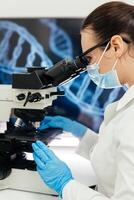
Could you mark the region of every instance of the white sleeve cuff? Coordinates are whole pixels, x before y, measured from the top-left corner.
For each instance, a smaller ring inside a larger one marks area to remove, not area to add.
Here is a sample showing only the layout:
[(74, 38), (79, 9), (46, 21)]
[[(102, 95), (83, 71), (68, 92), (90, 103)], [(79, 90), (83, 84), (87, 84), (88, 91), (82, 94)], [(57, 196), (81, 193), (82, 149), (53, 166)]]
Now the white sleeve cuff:
[(71, 180), (71, 181), (67, 183), (63, 189), (62, 196), (63, 200), (96, 200), (94, 199), (99, 200), (111, 200), (102, 194), (90, 188), (89, 187), (82, 184), (74, 180)]

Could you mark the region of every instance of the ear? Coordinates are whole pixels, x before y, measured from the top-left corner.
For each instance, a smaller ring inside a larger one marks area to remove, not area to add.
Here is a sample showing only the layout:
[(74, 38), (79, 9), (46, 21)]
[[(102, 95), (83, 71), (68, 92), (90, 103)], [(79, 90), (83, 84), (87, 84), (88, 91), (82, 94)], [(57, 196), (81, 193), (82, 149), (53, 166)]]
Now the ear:
[(111, 39), (110, 43), (112, 48), (113, 48), (114, 53), (117, 58), (119, 58), (123, 55), (126, 50), (127, 46), (125, 46), (125, 42), (124, 44), (122, 37), (119, 35), (114, 35)]

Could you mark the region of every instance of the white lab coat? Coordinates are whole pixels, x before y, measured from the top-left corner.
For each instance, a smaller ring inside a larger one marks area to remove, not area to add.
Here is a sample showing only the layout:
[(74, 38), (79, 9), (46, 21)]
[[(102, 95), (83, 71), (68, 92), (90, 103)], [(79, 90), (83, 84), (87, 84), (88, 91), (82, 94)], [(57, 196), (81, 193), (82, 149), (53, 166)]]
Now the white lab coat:
[(81, 142), (77, 151), (81, 155), (90, 160), (96, 174), (98, 182), (98, 187), (97, 191), (91, 189), (75, 180), (71, 180), (70, 182), (66, 184), (63, 190), (63, 200), (126, 200), (134, 200), (134, 85), (132, 85), (120, 100), (109, 105), (106, 109), (104, 115), (104, 120), (100, 128), (99, 134), (95, 134), (90, 130), (86, 133)]

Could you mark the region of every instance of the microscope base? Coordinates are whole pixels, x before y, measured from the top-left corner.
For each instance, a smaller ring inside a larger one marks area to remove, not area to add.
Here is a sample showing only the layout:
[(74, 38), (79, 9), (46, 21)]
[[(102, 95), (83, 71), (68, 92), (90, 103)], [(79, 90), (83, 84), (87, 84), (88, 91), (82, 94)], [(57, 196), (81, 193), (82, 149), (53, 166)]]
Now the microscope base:
[(55, 195), (57, 195), (54, 191), (48, 188), (41, 179), (37, 172), (37, 171), (24, 170), (12, 169), (12, 171), (10, 175), (5, 179), (4, 180), (0, 180), (0, 190), (9, 189), (21, 190), (23, 191), (39, 193)]

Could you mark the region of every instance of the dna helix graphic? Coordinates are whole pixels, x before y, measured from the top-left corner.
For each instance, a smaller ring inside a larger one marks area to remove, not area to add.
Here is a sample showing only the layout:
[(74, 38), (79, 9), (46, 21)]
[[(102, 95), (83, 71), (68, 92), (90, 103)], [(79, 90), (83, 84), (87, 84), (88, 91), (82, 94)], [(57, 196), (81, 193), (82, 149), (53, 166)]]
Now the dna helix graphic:
[(51, 32), (50, 30), (49, 43), (50, 48), (52, 51), (54, 53), (61, 58), (65, 59), (63, 58), (67, 57), (65, 58), (72, 58), (73, 56), (73, 50), (72, 43), (67, 33), (60, 28), (56, 23), (56, 20), (54, 19), (40, 19), (39, 22), (44, 25), (50, 28)]
[[(41, 61), (40, 65), (43, 66), (52, 66), (52, 62), (51, 61), (45, 53), (43, 48), (42, 45), (40, 45), (36, 38), (27, 31), (27, 29), (21, 26), (20, 26), (13, 22), (9, 21), (4, 21), (0, 20), (0, 33), (2, 33), (2, 35), (0, 43), (0, 71), (8, 74), (12, 74), (14, 72), (19, 72), (24, 71), (26, 67), (29, 67), (33, 66), (34, 60), (35, 60), (37, 55), (40, 57)], [(23, 48), (24, 43), (26, 43), (29, 45), (30, 49), (30, 51), (26, 58), (26, 61), (24, 66), (18, 66), (17, 63), (18, 60), (21, 55)], [(11, 59), (10, 57), (9, 59), (8, 52), (9, 54), (10, 42), (11, 38), (15, 32), (17, 36), (18, 36), (16, 45), (13, 50)]]

